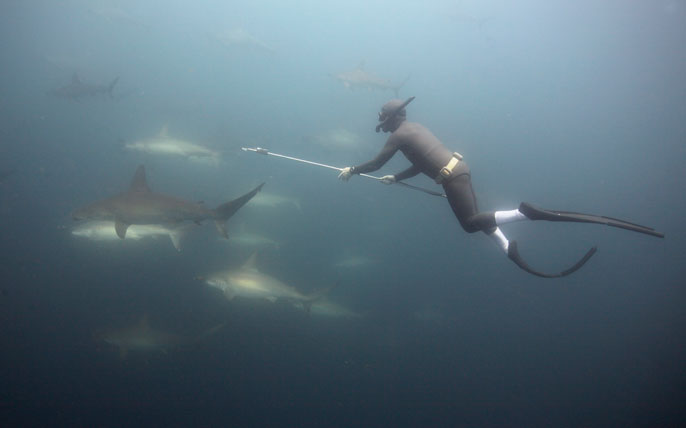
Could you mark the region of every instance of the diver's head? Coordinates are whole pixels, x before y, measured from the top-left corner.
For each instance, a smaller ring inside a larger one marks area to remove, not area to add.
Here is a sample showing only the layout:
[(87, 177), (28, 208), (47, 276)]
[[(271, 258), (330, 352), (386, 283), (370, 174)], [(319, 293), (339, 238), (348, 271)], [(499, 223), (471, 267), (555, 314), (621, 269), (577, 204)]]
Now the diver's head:
[(377, 125), (377, 133), (380, 129), (386, 132), (394, 132), (406, 118), (406, 113), (405, 106), (408, 102), (398, 99), (392, 99), (383, 105), (380, 112), (378, 114), (379, 125)]

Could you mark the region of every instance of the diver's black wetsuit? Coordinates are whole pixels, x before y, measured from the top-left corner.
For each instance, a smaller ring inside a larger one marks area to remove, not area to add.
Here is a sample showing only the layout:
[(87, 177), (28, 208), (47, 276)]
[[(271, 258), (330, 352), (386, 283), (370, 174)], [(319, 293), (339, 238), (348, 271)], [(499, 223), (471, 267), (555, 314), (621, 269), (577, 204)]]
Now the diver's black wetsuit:
[[(534, 270), (520, 256), (516, 241), (509, 242), (498, 226), (512, 221), (531, 220), (564, 221), (602, 224), (659, 237), (665, 236), (651, 228), (614, 218), (573, 212), (543, 210), (524, 202), (515, 210), (479, 213), (471, 182), (470, 170), (466, 162), (460, 160), (446, 179), (441, 183), (454, 213), (464, 230), (470, 233), (483, 231), (496, 242), (517, 266), (534, 275), (547, 278), (561, 277), (571, 274), (583, 266), (596, 253), (596, 247), (592, 247), (582, 258), (569, 268), (557, 273), (546, 273)], [(400, 181), (422, 173), (433, 179), (439, 178), (442, 168), (447, 167), (454, 155), (426, 128), (420, 124), (407, 122), (405, 118), (404, 108), (414, 97), (403, 103), (399, 100), (392, 100), (383, 107), (379, 115), (380, 123), (377, 127), (377, 131), (392, 132), (386, 143), (378, 155), (372, 160), (361, 165), (342, 169), (339, 178), (346, 180), (353, 174), (368, 173), (380, 169), (399, 149), (411, 163), (411, 167), (395, 175), (395, 180)]]
[[(352, 173), (356, 174), (373, 172), (379, 169), (400, 150), (413, 165), (406, 170), (395, 175), (396, 180), (400, 181), (422, 173), (434, 179), (439, 175), (439, 171), (451, 160), (454, 153), (447, 148), (426, 128), (420, 124), (403, 121), (396, 131), (391, 134), (386, 143), (378, 155), (372, 160), (353, 168)], [(451, 207), (464, 230), (470, 233), (481, 231), (491, 233), (496, 227), (494, 212), (479, 213), (476, 198), (472, 187), (470, 169), (465, 161), (461, 160), (457, 165), (449, 178), (442, 184)]]

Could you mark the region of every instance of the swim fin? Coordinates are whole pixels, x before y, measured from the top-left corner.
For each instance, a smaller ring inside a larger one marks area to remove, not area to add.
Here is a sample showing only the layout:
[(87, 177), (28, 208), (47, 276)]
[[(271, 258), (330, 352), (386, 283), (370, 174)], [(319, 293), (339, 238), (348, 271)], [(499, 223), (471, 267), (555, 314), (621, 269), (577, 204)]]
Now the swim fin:
[(595, 223), (624, 229), (657, 237), (664, 238), (664, 234), (656, 231), (651, 228), (622, 220), (614, 218), (573, 212), (546, 210), (538, 208), (526, 202), (522, 202), (518, 210), (531, 220), (540, 220), (570, 222)]
[(511, 241), (508, 246), (508, 258), (512, 260), (518, 267), (531, 274), (545, 278), (556, 278), (566, 276), (574, 272), (579, 269), (594, 255), (597, 250), (597, 247), (593, 247), (575, 264), (571, 267), (559, 273), (551, 274), (542, 273), (531, 268), (522, 258), (519, 254), (516, 241)]

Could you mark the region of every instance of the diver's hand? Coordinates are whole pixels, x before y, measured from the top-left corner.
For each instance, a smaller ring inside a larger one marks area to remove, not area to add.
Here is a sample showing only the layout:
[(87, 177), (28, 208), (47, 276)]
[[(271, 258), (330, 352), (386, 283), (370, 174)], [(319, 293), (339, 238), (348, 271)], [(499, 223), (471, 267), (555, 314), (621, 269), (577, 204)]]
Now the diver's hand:
[(340, 179), (347, 182), (350, 178), (352, 176), (352, 172), (353, 168), (351, 167), (346, 167), (342, 169), (341, 172), (338, 177)]
[(396, 179), (394, 175), (386, 175), (381, 177), (380, 176), (380, 181), (385, 184), (389, 185), (395, 183), (396, 181)]

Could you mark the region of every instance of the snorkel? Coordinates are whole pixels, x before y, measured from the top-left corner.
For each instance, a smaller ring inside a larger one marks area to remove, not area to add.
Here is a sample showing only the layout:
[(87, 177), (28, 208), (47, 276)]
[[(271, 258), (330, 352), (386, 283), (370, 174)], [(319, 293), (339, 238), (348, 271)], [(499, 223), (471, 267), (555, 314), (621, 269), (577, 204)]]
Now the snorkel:
[(403, 110), (407, 105), (415, 99), (415, 97), (411, 96), (397, 108), (386, 116), (387, 117), (376, 126), (376, 130), (377, 134), (382, 128), (385, 124), (393, 120), (399, 112)]

